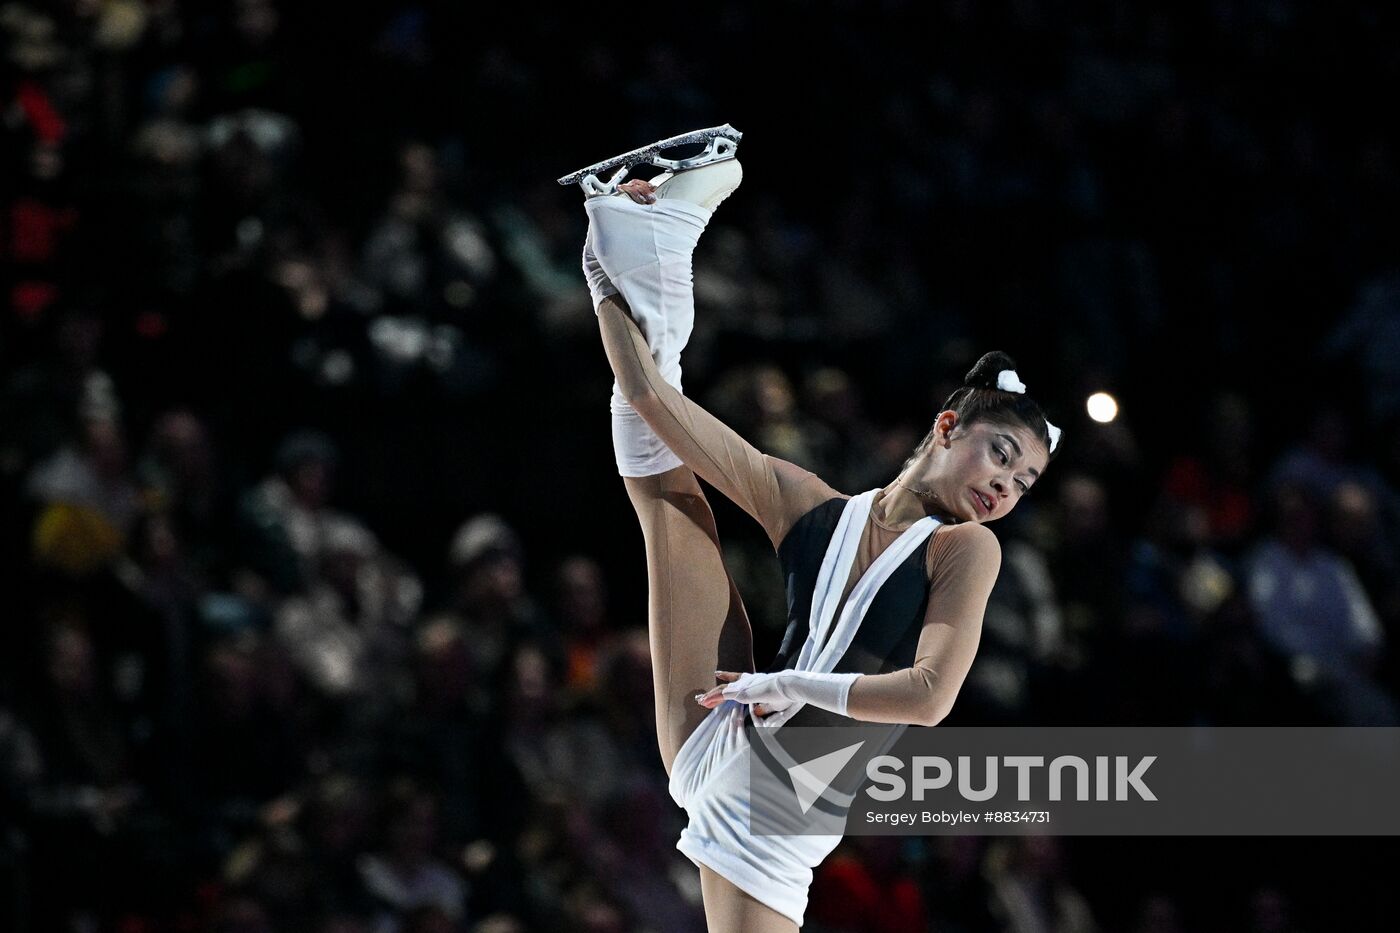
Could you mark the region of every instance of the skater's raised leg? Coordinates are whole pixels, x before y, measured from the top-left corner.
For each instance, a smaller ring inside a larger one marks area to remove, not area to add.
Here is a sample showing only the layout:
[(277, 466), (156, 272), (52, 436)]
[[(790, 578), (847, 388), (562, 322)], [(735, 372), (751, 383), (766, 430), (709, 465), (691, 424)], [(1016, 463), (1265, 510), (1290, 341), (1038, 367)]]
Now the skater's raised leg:
[[(694, 695), (713, 686), (715, 670), (754, 670), (751, 630), (741, 598), (723, 562), (713, 514), (695, 477), (631, 407), (614, 382), (610, 406), (616, 460), (644, 535), (649, 583), (648, 613), (660, 753), (668, 774), (678, 749), (710, 711), (694, 703)], [(590, 224), (584, 250), (584, 268), (596, 308), (609, 295), (621, 295), (646, 334), (650, 353), (667, 382), (680, 389), (680, 356), (694, 325), (691, 256), (715, 207), (737, 187), (743, 174), (739, 162), (732, 158), (658, 179), (658, 185), (632, 186), (646, 190), (646, 204), (634, 200), (631, 192), (588, 199)]]
[(656, 475), (623, 479), (644, 535), (648, 583), (648, 626), (652, 661), (659, 751), (668, 776), (679, 748), (711, 711), (696, 703), (693, 696), (716, 685), (715, 670), (754, 671), (751, 627), (741, 597), (724, 564), (713, 513), (693, 473), (683, 466)]

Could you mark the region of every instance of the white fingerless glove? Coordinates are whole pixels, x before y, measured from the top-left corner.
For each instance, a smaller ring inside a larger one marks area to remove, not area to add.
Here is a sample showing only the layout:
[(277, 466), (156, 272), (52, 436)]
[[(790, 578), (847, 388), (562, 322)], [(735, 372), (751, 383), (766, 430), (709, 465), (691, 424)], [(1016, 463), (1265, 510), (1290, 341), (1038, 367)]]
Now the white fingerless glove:
[(845, 716), (850, 686), (862, 674), (856, 673), (824, 673), (787, 670), (770, 673), (744, 673), (735, 681), (723, 687), (721, 692), (724, 697), (745, 704), (761, 704), (772, 712), (784, 711), (796, 702), (801, 702)]

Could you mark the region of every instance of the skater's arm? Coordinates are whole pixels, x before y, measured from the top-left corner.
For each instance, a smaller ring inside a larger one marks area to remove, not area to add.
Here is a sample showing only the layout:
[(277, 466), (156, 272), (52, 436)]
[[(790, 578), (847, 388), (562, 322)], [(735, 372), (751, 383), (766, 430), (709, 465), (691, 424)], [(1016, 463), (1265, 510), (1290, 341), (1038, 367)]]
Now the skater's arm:
[(606, 353), (623, 396), (684, 464), (755, 518), (763, 527), (776, 548), (796, 520), (817, 505), (840, 494), (811, 473), (789, 462), (763, 454), (729, 427), (665, 381), (656, 366), (645, 338), (628, 313), (621, 296), (608, 296), (597, 310)]
[(752, 704), (760, 717), (789, 707), (798, 701), (862, 721), (934, 726), (947, 715), (976, 654), (985, 607), (1000, 566), (1000, 546), (993, 532), (979, 524), (953, 526), (935, 535), (932, 555), (933, 579), (914, 666), (883, 674), (829, 673), (788, 670), (766, 673), (716, 672), (722, 684), (696, 697), (698, 703), (711, 709), (726, 699)]
[(978, 647), (985, 609), (1000, 568), (1001, 547), (993, 532), (979, 523), (949, 527), (934, 535), (933, 575), (928, 604), (913, 666), (884, 674), (860, 676), (849, 688), (846, 715), (861, 721), (934, 726), (948, 714), (972, 664)]

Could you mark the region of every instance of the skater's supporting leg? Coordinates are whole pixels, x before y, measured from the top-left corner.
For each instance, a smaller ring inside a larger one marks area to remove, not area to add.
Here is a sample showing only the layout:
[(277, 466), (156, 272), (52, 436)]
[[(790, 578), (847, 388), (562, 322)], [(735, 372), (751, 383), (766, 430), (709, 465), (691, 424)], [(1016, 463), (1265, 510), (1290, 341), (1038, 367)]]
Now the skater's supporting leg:
[(708, 928), (714, 933), (795, 933), (799, 928), (792, 920), (761, 902), (703, 864), (700, 868), (702, 887), (702, 893)]

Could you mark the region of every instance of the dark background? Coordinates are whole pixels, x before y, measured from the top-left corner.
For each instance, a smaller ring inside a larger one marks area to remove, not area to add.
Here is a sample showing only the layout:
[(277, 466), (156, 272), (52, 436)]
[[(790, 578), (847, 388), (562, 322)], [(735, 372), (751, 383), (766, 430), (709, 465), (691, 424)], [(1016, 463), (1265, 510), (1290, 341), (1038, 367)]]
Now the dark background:
[[(578, 263), (586, 215), (558, 176), (661, 137), (727, 122), (743, 130), (744, 185), (718, 210), (696, 255), (697, 328), (685, 360), (685, 389), (765, 451), (804, 464), (849, 493), (886, 484), (979, 355), (1000, 348), (1064, 434), (1062, 453), (1016, 514), (995, 526), (1006, 555), (976, 664), (950, 724), (1396, 724), (1400, 611), (1400, 180), (1390, 91), (1400, 78), (1395, 12), (1385, 4), (1217, 3), (714, 3), (675, 11), (493, 7), (444, 3), (66, 2), (0, 8), (0, 368), (0, 788), (0, 927), (19, 930), (698, 930), (694, 866), (672, 849), (682, 816), (667, 795), (652, 728), (641, 541), (612, 462), (606, 408), (610, 381)], [(1379, 928), (1397, 905), (1389, 839), (998, 840), (850, 840), (818, 871), (805, 930), (1315, 930)], [(763, 536), (738, 509), (715, 501), (729, 562), (751, 610), (760, 660), (775, 649), (783, 618), (781, 582)], [(1083, 409), (1091, 391), (1112, 392), (1122, 416), (1096, 425)]]

